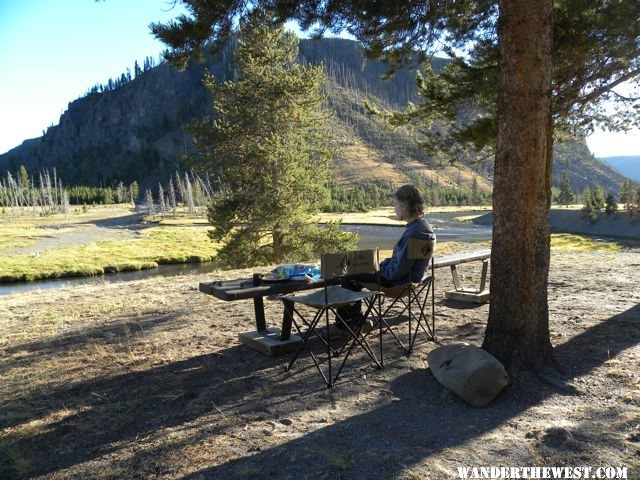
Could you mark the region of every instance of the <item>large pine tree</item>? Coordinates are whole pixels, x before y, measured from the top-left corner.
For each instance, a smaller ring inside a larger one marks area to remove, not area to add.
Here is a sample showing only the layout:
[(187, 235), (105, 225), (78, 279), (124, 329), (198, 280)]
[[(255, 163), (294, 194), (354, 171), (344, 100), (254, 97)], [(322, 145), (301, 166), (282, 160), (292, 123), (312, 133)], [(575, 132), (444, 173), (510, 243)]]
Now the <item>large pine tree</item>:
[[(155, 23), (151, 30), (171, 47), (167, 58), (180, 64), (199, 51), (211, 36), (222, 42), (232, 29), (235, 19), (258, 5), (273, 7), (282, 21), (297, 18), (303, 28), (346, 30), (362, 41), (370, 54), (398, 64), (425, 60), (439, 48), (456, 58), (446, 76), (425, 83), (427, 104), (412, 111), (434, 113), (443, 121), (454, 120), (454, 140), (471, 141), (477, 149), (485, 147), (495, 152), (494, 198), (494, 225), (491, 278), (492, 297), (484, 347), (513, 368), (537, 368), (553, 363), (549, 329), (547, 290), (550, 253), (549, 208), (551, 201), (551, 168), (554, 131), (593, 127), (599, 124), (612, 129), (625, 129), (640, 125), (639, 99), (616, 94), (615, 87), (627, 81), (639, 82), (640, 67), (640, 3), (635, 0), (461, 0), (413, 0), (372, 2), (368, 0), (259, 0), (255, 2), (217, 2), (205, 9), (197, 0), (182, 0), (193, 15), (165, 25)], [(613, 100), (620, 109), (611, 116), (602, 101)], [(460, 106), (471, 106), (470, 116), (458, 115)]]
[(320, 252), (353, 247), (355, 243), (354, 235), (340, 233), (336, 225), (319, 228), (310, 216), (328, 201), (329, 164), (333, 157), (333, 150), (327, 141), (328, 135), (323, 126), (322, 89), (326, 77), (321, 66), (304, 66), (298, 63), (298, 39), (294, 34), (267, 24), (264, 14), (256, 13), (242, 23), (235, 57), (238, 79), (219, 83), (212, 75), (206, 75), (205, 84), (213, 99), (215, 118), (207, 118), (192, 127), (198, 155), (189, 162), (196, 168), (219, 174), (221, 190), (209, 207), (209, 219), (214, 228), (211, 238), (224, 244), (217, 254), (221, 263), (234, 267), (309, 260), (315, 258)]
[(564, 170), (560, 185), (560, 191), (558, 195), (557, 200), (560, 204), (569, 205), (575, 200), (575, 196), (572, 190), (568, 176), (567, 172)]

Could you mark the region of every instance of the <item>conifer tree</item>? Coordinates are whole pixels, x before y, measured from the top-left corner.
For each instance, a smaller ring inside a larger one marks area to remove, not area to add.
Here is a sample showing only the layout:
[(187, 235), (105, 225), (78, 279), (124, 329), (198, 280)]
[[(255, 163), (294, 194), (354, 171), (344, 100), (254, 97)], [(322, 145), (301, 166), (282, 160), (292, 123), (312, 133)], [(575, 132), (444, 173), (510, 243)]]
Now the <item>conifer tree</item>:
[(560, 204), (569, 205), (575, 200), (575, 196), (572, 190), (568, 177), (566, 169), (563, 174), (562, 179), (560, 185), (560, 191), (557, 200)]
[(584, 204), (582, 209), (590, 223), (595, 223), (597, 216), (596, 209), (594, 206), (594, 198), (592, 190), (587, 187), (585, 187), (582, 194), (583, 202)]
[(596, 184), (591, 190), (591, 201), (592, 205), (595, 210), (599, 211), (603, 209), (605, 205), (605, 201), (603, 192), (601, 187)]
[(167, 209), (165, 201), (165, 196), (163, 188), (161, 184), (159, 184), (158, 192), (158, 196), (160, 207), (160, 211), (163, 217), (166, 213)]
[(620, 199), (623, 204), (625, 210), (632, 210), (635, 199), (635, 193), (632, 187), (631, 183), (629, 179), (625, 179), (622, 184), (621, 188)]
[(138, 182), (134, 180), (130, 185), (129, 190), (132, 204), (135, 205), (139, 197), (139, 187)]
[(147, 188), (145, 192), (145, 206), (147, 214), (148, 215), (149, 215), (153, 214), (154, 210), (154, 202), (152, 193), (150, 188)]
[(176, 194), (173, 180), (170, 176), (169, 182), (169, 186), (168, 188), (169, 190), (168, 195), (169, 205), (172, 211), (174, 219), (175, 217), (176, 219), (177, 201)]
[(321, 252), (354, 246), (354, 235), (340, 233), (337, 227), (319, 228), (310, 216), (328, 201), (328, 168), (333, 152), (327, 145), (327, 135), (321, 121), (321, 90), (325, 77), (322, 67), (297, 64), (298, 41), (295, 35), (285, 31), (283, 26), (271, 27), (264, 24), (264, 14), (257, 13), (242, 23), (235, 61), (241, 78), (218, 84), (210, 74), (205, 77), (205, 85), (213, 96), (217, 120), (206, 119), (192, 127), (199, 156), (189, 161), (196, 170), (221, 171), (221, 191), (210, 204), (207, 217), (215, 228), (211, 234), (212, 239), (224, 242), (217, 256), (221, 263), (236, 267), (312, 259)]
[(192, 185), (188, 173), (185, 173), (184, 179), (185, 193), (185, 199), (188, 209), (190, 215), (195, 215), (195, 208), (194, 195)]
[(478, 205), (482, 203), (482, 197), (479, 188), (478, 181), (476, 176), (474, 176), (472, 185), (471, 190), (471, 194), (472, 202), (474, 205)]
[(605, 213), (609, 215), (616, 213), (618, 210), (618, 204), (616, 199), (613, 193), (609, 192), (606, 197), (605, 202)]

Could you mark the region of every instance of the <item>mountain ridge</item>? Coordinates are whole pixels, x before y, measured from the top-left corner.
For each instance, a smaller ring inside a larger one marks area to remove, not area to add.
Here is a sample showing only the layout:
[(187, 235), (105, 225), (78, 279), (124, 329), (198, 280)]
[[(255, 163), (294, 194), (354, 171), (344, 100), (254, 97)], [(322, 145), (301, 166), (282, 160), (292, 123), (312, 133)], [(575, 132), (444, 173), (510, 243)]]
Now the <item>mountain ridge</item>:
[(640, 155), (626, 155), (624, 156), (619, 156), (599, 157), (601, 161), (613, 168), (614, 170), (631, 179), (640, 182)]
[[(164, 63), (145, 71), (117, 88), (101, 92), (92, 92), (71, 102), (57, 125), (49, 128), (43, 136), (25, 141), (19, 146), (0, 156), (0, 169), (17, 170), (19, 165), (25, 165), (30, 172), (54, 167), (66, 184), (113, 185), (119, 181), (129, 182), (136, 180), (145, 186), (165, 180), (174, 170), (186, 168), (179, 159), (179, 154), (190, 154), (192, 137), (183, 127), (193, 119), (211, 113), (211, 102), (201, 80), (206, 67), (218, 80), (232, 79), (235, 74), (232, 41), (218, 55), (206, 59), (203, 64), (192, 64), (182, 73)], [(403, 69), (387, 80), (380, 80), (388, 68), (380, 62), (365, 59), (358, 43), (344, 38), (300, 41), (300, 60), (314, 64), (323, 63), (328, 77), (326, 107), (329, 114), (328, 125), (340, 152), (333, 169), (334, 182), (346, 188), (373, 181), (395, 184), (409, 182), (470, 189), (474, 182), (481, 191), (491, 191), (493, 167), (491, 161), (456, 163), (429, 157), (419, 146), (417, 140), (410, 130), (402, 129), (391, 131), (367, 113), (364, 107), (365, 100), (385, 108), (401, 108), (416, 100), (415, 72)], [(555, 147), (553, 184), (558, 186), (563, 171), (567, 171), (574, 190), (578, 191), (595, 181), (606, 191), (618, 192), (623, 177), (593, 157), (583, 142), (569, 142)], [(435, 68), (439, 68), (445, 60), (435, 59)]]

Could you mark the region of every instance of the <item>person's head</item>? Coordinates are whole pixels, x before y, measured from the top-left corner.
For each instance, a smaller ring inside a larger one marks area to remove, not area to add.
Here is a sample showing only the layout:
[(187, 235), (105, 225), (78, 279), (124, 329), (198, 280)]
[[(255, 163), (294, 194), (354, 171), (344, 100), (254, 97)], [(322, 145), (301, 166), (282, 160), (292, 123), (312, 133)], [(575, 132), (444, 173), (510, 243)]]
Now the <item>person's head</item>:
[(416, 187), (411, 184), (400, 186), (392, 196), (394, 203), (394, 209), (398, 219), (407, 221), (418, 218), (424, 215), (424, 198)]

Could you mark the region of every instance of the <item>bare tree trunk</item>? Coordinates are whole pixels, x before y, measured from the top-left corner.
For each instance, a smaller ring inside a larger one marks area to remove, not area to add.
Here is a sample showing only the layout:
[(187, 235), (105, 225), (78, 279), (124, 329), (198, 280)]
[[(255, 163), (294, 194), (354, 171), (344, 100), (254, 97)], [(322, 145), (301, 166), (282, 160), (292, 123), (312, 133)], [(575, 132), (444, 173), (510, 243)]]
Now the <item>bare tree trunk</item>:
[(552, 137), (551, 102), (552, 59), (552, 0), (500, 0), (499, 36), (500, 72), (498, 134), (495, 167), (493, 206), (494, 220), (491, 278), (492, 297), (487, 328), (483, 347), (516, 372), (520, 368), (535, 368), (552, 363), (552, 347), (550, 341), (547, 290), (550, 253), (550, 235), (549, 220)]

